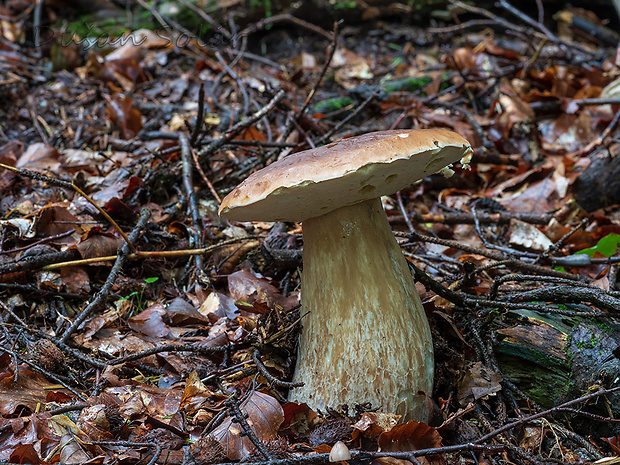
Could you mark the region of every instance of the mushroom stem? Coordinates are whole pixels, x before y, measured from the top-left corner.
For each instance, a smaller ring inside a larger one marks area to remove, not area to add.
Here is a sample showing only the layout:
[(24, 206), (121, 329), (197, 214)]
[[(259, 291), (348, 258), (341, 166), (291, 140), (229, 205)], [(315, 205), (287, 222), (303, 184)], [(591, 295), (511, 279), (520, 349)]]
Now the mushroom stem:
[(417, 394), (419, 390), (431, 394), (433, 375), (433, 349), (429, 325), (405, 259), (394, 237), (379, 198), (341, 208), (303, 222), (304, 246), (302, 284), (302, 308), (308, 315), (304, 318), (296, 368), (293, 381), (306, 383), (303, 387), (291, 390), (289, 400), (306, 403), (313, 409), (335, 408), (342, 404), (352, 405), (368, 402), (383, 411), (401, 414), (405, 420), (427, 420), (425, 397)]

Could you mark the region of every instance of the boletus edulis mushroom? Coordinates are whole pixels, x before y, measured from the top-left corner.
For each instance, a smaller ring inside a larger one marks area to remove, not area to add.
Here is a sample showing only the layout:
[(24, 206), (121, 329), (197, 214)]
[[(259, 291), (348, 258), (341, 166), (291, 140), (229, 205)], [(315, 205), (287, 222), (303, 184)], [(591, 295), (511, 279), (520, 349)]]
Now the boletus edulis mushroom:
[(392, 232), (380, 200), (381, 196), (392, 194), (460, 159), (467, 164), (472, 153), (470, 144), (457, 133), (441, 129), (381, 131), (345, 139), (320, 147), (287, 156), (252, 174), (223, 200), (219, 212), (223, 218), (240, 221), (301, 221), (303, 230), (303, 262), (301, 300), (304, 317), (293, 382), (304, 382), (304, 386), (290, 390), (289, 400), (306, 403), (315, 410), (368, 402), (383, 411), (400, 414), (407, 420), (427, 420), (425, 397), (418, 392), (432, 393), (434, 362), (431, 335), (428, 322), (406, 261)]

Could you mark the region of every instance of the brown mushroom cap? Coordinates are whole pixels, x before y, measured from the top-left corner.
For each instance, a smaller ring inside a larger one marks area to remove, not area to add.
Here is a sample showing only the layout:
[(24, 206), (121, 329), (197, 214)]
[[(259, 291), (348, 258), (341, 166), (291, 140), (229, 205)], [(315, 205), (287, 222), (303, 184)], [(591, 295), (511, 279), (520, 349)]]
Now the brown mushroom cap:
[(231, 220), (244, 221), (258, 220), (265, 221), (299, 221), (320, 216), (335, 209), (385, 195), (390, 195), (410, 185), (414, 182), (472, 153), (468, 141), (454, 132), (442, 129), (424, 129), (420, 130), (395, 130), (370, 133), (337, 141), (328, 145), (290, 155), (273, 163), (251, 175), (225, 198), (220, 207), (219, 214)]

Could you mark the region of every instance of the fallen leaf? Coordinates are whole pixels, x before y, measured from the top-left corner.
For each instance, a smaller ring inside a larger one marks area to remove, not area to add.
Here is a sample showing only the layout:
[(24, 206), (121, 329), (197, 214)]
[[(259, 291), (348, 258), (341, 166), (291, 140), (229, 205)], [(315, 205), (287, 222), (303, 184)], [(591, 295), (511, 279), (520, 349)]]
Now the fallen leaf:
[[(240, 407), (241, 412), (247, 415), (247, 422), (257, 438), (263, 442), (269, 441), (276, 437), (278, 431), (284, 419), (284, 412), (278, 401), (269, 395), (254, 391), (250, 396)], [(253, 452), (255, 448), (248, 436), (241, 436), (242, 426), (229, 417), (209, 435), (221, 444), (228, 459), (233, 460), (239, 460)]]
[(496, 393), (500, 391), (501, 387), (500, 383), (502, 380), (501, 374), (491, 370), (480, 362), (476, 362), (471, 365), (469, 369), (459, 381), (457, 395), (458, 401), (461, 406), (465, 406), (470, 402)]
[[(397, 425), (388, 432), (382, 433), (379, 437), (379, 450), (382, 452), (403, 452), (442, 447), (442, 438), (435, 428), (431, 427), (424, 423), (415, 421), (410, 421), (406, 423)], [(433, 463), (439, 462), (439, 460), (433, 460), (432, 456), (420, 458)]]

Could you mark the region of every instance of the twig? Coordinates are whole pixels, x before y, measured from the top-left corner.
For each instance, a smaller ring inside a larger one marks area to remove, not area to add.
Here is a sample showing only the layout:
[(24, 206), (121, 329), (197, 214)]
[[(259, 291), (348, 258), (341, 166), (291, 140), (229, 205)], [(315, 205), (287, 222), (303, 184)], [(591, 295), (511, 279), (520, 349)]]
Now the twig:
[(596, 421), (612, 423), (620, 423), (620, 419), (617, 419), (594, 414), (577, 409), (569, 408), (558, 407), (556, 411), (561, 412), (571, 413), (577, 415), (586, 416), (586, 417)]
[(258, 31), (264, 29), (268, 26), (281, 22), (288, 22), (307, 29), (317, 34), (322, 36), (328, 40), (332, 41), (332, 35), (323, 29), (313, 24), (286, 13), (285, 14), (281, 14), (262, 19), (239, 32), (239, 36), (246, 36)]
[(36, 56), (39, 58), (42, 56), (41, 51), (41, 16), (44, 3), (44, 0), (36, 0), (36, 2), (33, 17), (33, 32), (36, 52)]
[(91, 444), (102, 446), (109, 446), (132, 447), (141, 447), (156, 448), (153, 456), (147, 465), (155, 465), (157, 462), (162, 452), (162, 446), (154, 442), (142, 442), (120, 441), (92, 441)]
[(49, 236), (32, 243), (31, 243), (26, 246), (12, 249), (8, 250), (0, 250), (0, 255), (10, 254), (22, 251), (27, 250), (37, 245), (57, 240), (62, 238), (67, 237), (74, 233), (77, 230), (73, 229), (72, 230), (52, 236)]
[(482, 141), (485, 148), (490, 150), (494, 148), (495, 144), (488, 139), (485, 133), (480, 125), (473, 115), (469, 111), (462, 107), (448, 102), (441, 101), (441, 100), (434, 99), (432, 100), (428, 100), (427, 105), (432, 106), (437, 106), (445, 108), (461, 114), (464, 116), (473, 128), (480, 139)]
[(212, 17), (192, 3), (186, 0), (179, 0), (184, 6), (191, 10), (203, 19), (213, 27), (217, 32), (221, 34), (227, 39), (231, 39), (232, 34), (219, 23), (212, 18)]
[(215, 353), (224, 352), (228, 346), (207, 347), (195, 345), (187, 345), (167, 344), (165, 345), (156, 347), (111, 360), (106, 363), (107, 366), (113, 366), (147, 357), (164, 352), (187, 352), (205, 355), (210, 355)]
[(560, 405), (538, 413), (519, 419), (485, 435), (474, 441), (475, 444), (481, 444), (498, 435), (515, 427), (529, 422), (547, 415), (563, 411), (557, 409), (562, 409), (584, 402), (591, 400), (598, 397), (620, 391), (620, 386), (610, 389), (600, 389), (595, 392), (567, 402)]
[[(219, 51), (215, 51), (215, 55), (218, 60), (224, 69), (224, 71), (218, 74), (218, 75), (211, 90), (212, 96), (219, 86), (223, 77), (227, 74), (236, 82), (239, 90), (243, 98), (243, 105), (242, 116), (246, 116), (249, 110), (249, 98), (243, 82), (232, 68), (235, 62), (239, 60), (242, 55), (242, 52), (238, 54), (230, 65), (227, 64)], [(244, 36), (242, 44), (245, 44), (246, 39)]]
[[(133, 260), (149, 258), (156, 259), (174, 258), (198, 255), (205, 255), (220, 247), (242, 241), (257, 239), (257, 236), (247, 236), (240, 238), (235, 238), (219, 242), (218, 244), (198, 249), (188, 249), (168, 251), (140, 251), (128, 255), (127, 260)], [(52, 270), (70, 266), (77, 266), (102, 262), (107, 261), (113, 261), (117, 259), (118, 255), (112, 255), (99, 257), (69, 261), (47, 265), (42, 268), (45, 270)], [(3, 272), (0, 267), (0, 274)], [(48, 255), (57, 255), (55, 254), (45, 254)]]
[[(25, 325), (20, 328), (38, 336), (38, 337), (47, 339), (54, 343), (63, 353), (68, 354), (77, 359), (97, 368), (102, 369), (105, 367), (105, 362), (94, 359), (85, 355), (75, 348), (71, 347), (64, 343), (58, 338), (49, 335), (42, 331), (32, 328), (31, 326)], [(102, 355), (106, 355), (108, 354), (102, 351)]]
[(282, 381), (271, 375), (262, 361), (260, 357), (260, 350), (255, 350), (252, 357), (260, 374), (267, 379), (270, 384), (278, 387), (289, 388), (300, 387), (305, 384), (302, 382), (288, 382)]
[(574, 302), (588, 302), (600, 308), (617, 315), (620, 308), (620, 300), (609, 295), (602, 289), (587, 287), (575, 287), (574, 283), (571, 285), (564, 285), (549, 287), (527, 291), (522, 290), (517, 293), (508, 294), (507, 299), (513, 302), (531, 301)]
[[(388, 457), (407, 460), (412, 458), (424, 456), (451, 453), (469, 451), (480, 451), (488, 453), (497, 453), (505, 451), (505, 445), (484, 445), (469, 443), (451, 446), (447, 446), (403, 452), (375, 452), (351, 450), (351, 457), (357, 461), (365, 462), (375, 458)], [(252, 462), (252, 465), (304, 465), (329, 463), (329, 453), (318, 454), (295, 457), (291, 459), (283, 459), (259, 462)], [(232, 462), (226, 462), (219, 465), (238, 465), (238, 463)]]
[(198, 104), (198, 109), (195, 122), (190, 141), (190, 145), (193, 147), (199, 135), (204, 123), (204, 98), (205, 100), (204, 84), (205, 83), (201, 82), (199, 87)]
[(64, 332), (60, 339), (61, 342), (66, 343), (69, 338), (88, 317), (103, 304), (111, 290), (113, 285), (129, 254), (129, 244), (133, 241), (137, 240), (141, 231), (145, 227), (150, 215), (150, 211), (146, 208), (141, 211), (140, 217), (134, 229), (130, 234), (128, 240), (121, 249), (104, 285), (94, 297), (88, 306), (84, 308), (71, 325)]
[(402, 195), (400, 191), (399, 190), (396, 194), (397, 200), (398, 205), (407, 226), (410, 232), (415, 232), (415, 230), (413, 225), (405, 208), (405, 206), (403, 202)]
[(55, 409), (48, 411), (50, 415), (55, 416), (53, 415), (58, 415), (69, 412), (81, 410), (88, 408), (91, 406), (88, 402), (79, 402), (73, 404), (65, 405)]
[(354, 111), (351, 112), (341, 121), (317, 140), (315, 142), (316, 145), (320, 145), (324, 143), (330, 139), (332, 135), (336, 133), (348, 123), (352, 119), (357, 116), (360, 112), (368, 106), (368, 104), (378, 96), (381, 90), (379, 85), (376, 90), (370, 95), (360, 104), (355, 107)]
[(594, 317), (607, 318), (614, 318), (615, 315), (599, 311), (573, 311), (550, 307), (549, 305), (541, 304), (522, 303), (491, 300), (486, 300), (481, 298), (463, 297), (462, 301), (463, 305), (468, 306), (474, 310), (478, 310), (482, 308), (490, 310), (494, 310), (499, 308), (514, 309), (524, 309), (537, 311), (543, 313), (550, 313), (574, 317), (583, 317), (590, 318)]
[(58, 251), (44, 254), (21, 257), (17, 260), (0, 265), (0, 275), (3, 275), (11, 273), (36, 269), (47, 266), (51, 263), (54, 263), (65, 260), (73, 260), (80, 254), (75, 250)]
[[(429, 242), (455, 248), (467, 252), (479, 254), (498, 261), (508, 261), (507, 266), (549, 276), (555, 276), (568, 279), (574, 281), (583, 281), (588, 282), (589, 278), (555, 270), (536, 265), (519, 260), (508, 258), (504, 255), (494, 251), (483, 249), (455, 241), (426, 236), (414, 232), (408, 234), (409, 237), (413, 240)], [(408, 237), (402, 233), (395, 233), (396, 235)]]
[(485, 20), (472, 20), (457, 24), (452, 26), (440, 27), (435, 27), (427, 28), (426, 32), (430, 34), (440, 34), (457, 32), (461, 32), (466, 29), (476, 27), (487, 27), (491, 26), (496, 25), (495, 21), (491, 19), (487, 19)]
[(232, 395), (225, 403), (229, 408), (229, 410), (234, 418), (234, 422), (238, 423), (241, 427), (243, 431), (243, 434), (247, 436), (261, 454), (270, 462), (272, 461), (271, 455), (265, 448), (261, 441), (257, 437), (253, 430), (246, 420), (247, 415), (242, 412), (235, 394)]
[(518, 18), (522, 21), (540, 30), (544, 34), (551, 40), (557, 43), (559, 40), (542, 22), (536, 21), (531, 18), (510, 4), (505, 0), (499, 0), (497, 4)]
[(330, 47), (327, 59), (324, 64), (318, 77), (308, 95), (303, 105), (294, 119), (298, 121), (305, 112), (309, 105), (325, 75), (331, 63), (336, 50), (338, 45), (338, 41), (339, 23), (335, 21), (334, 25), (332, 35), (333, 40)]
[(595, 289), (595, 287), (585, 283), (576, 283), (572, 280), (569, 280), (562, 278), (547, 276), (531, 275), (512, 274), (501, 276), (495, 279), (492, 284), (488, 295), (490, 300), (494, 300), (497, 296), (499, 287), (504, 283), (513, 281), (518, 282), (528, 281), (539, 282), (549, 282), (559, 284), (568, 284), (566, 285), (589, 287)]
[[(182, 170), (183, 185), (187, 196), (190, 213), (192, 220), (193, 232), (192, 232), (194, 247), (201, 248), (202, 242), (202, 228), (198, 205), (198, 201), (193, 182), (193, 159), (191, 153), (191, 149), (189, 140), (185, 134), (182, 134), (179, 139), (181, 148)], [(202, 270), (204, 265), (202, 255), (196, 255), (195, 257), (197, 270)]]
[[(476, 212), (477, 219), (480, 223), (501, 224), (509, 223), (513, 219), (533, 224), (546, 225), (554, 217), (553, 213), (540, 213), (518, 212), (503, 211), (496, 213)], [(412, 212), (412, 219), (417, 222), (422, 223), (465, 224), (472, 224), (475, 222), (473, 214), (468, 212), (455, 210), (447, 213), (439, 214), (421, 214), (417, 212)], [(393, 221), (400, 217), (392, 217)]]
[(25, 327), (27, 327), (26, 323), (17, 315), (14, 313), (12, 309), (3, 302), (0, 299), (0, 306), (20, 324)]
[[(415, 265), (409, 261), (408, 262), (409, 268), (413, 271), (414, 279), (422, 284), (426, 288), (432, 290), (434, 293), (447, 300), (458, 305), (462, 305), (465, 303), (462, 295), (455, 292), (450, 289), (443, 286), (432, 279), (428, 275)], [(405, 253), (405, 257), (409, 254)]]
[(222, 136), (214, 140), (205, 147), (199, 150), (196, 154), (199, 159), (201, 159), (216, 150), (241, 131), (260, 119), (273, 109), (276, 105), (286, 94), (285, 90), (279, 90), (274, 96), (265, 106), (250, 116), (243, 119), (237, 123)]
[[(508, 30), (511, 30), (522, 34), (526, 34), (529, 32), (540, 40), (546, 37), (549, 39), (546, 35), (540, 32), (516, 25), (498, 16), (485, 9), (473, 6), (467, 3), (457, 0), (448, 0), (453, 4), (467, 11), (484, 16), (496, 22), (500, 26)], [(577, 43), (573, 43), (559, 38), (557, 38), (551, 42), (553, 42), (572, 47), (589, 56), (593, 56), (593, 52)]]

